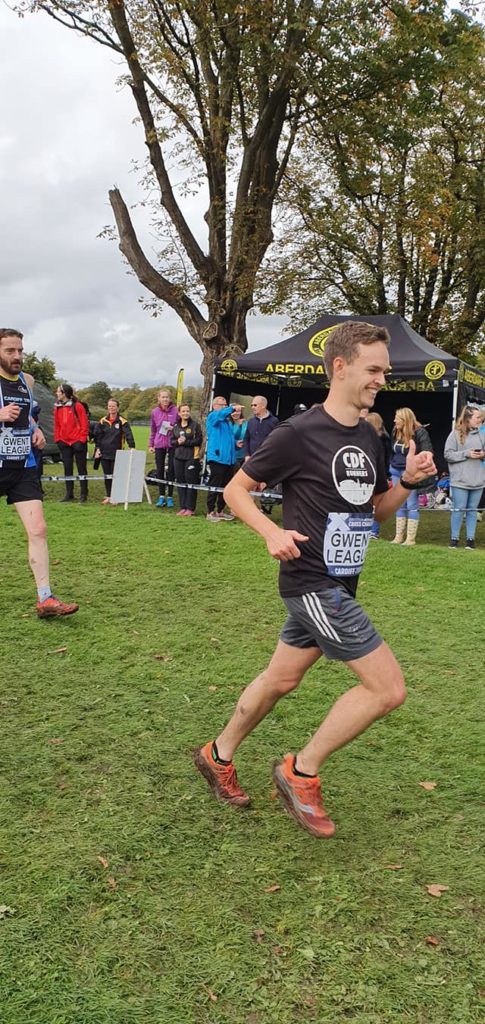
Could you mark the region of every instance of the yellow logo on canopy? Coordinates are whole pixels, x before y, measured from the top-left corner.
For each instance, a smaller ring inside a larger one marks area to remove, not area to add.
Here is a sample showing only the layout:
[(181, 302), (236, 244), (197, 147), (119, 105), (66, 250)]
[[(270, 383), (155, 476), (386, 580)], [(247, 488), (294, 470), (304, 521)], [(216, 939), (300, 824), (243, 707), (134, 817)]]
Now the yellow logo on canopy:
[(308, 345), (310, 352), (315, 356), (323, 358), (326, 342), (331, 331), (338, 325), (336, 324), (318, 332), (310, 338)]
[(440, 380), (446, 372), (446, 365), (440, 360), (435, 359), (427, 363), (424, 369), (424, 374), (428, 379), (433, 381)]
[(238, 366), (236, 361), (232, 359), (228, 358), (223, 360), (221, 364), (221, 370), (225, 372), (232, 373), (237, 370)]

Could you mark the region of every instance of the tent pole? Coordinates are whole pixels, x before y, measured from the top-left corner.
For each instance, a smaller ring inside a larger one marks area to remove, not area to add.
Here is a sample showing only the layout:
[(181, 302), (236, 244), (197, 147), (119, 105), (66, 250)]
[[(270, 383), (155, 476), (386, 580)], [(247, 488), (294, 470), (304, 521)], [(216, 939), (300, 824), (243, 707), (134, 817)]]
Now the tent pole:
[(453, 392), (452, 415), (452, 429), (454, 429), (455, 424), (457, 415), (458, 397), (458, 375), (457, 375), (454, 382), (453, 387)]
[(275, 414), (278, 419), (279, 417), (279, 411), (281, 395), (281, 385), (278, 385), (278, 393), (276, 406), (276, 410)]

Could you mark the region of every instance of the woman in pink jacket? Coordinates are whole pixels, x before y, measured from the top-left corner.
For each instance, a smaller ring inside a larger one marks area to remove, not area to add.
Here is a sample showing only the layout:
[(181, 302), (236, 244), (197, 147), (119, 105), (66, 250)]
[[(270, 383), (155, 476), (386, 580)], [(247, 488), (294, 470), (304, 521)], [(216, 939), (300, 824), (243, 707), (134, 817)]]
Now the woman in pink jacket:
[[(171, 445), (172, 431), (178, 417), (177, 407), (172, 401), (168, 390), (161, 389), (157, 395), (158, 404), (151, 412), (149, 443), (149, 451), (155, 454), (156, 469), (158, 478), (174, 481), (173, 451)], [(159, 498), (156, 504), (159, 508), (165, 505), (169, 508), (173, 508), (174, 504), (173, 497), (173, 483), (168, 483), (167, 493), (165, 484), (159, 484)]]

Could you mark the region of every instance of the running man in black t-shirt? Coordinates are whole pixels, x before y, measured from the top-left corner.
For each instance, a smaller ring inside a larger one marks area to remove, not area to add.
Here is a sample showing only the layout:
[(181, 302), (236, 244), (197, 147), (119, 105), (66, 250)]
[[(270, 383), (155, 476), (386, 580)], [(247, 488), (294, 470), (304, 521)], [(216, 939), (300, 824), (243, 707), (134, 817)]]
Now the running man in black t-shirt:
[[(333, 330), (328, 338), (324, 360), (330, 387), (326, 402), (279, 425), (228, 485), (224, 495), (233, 512), (265, 540), (270, 555), (280, 561), (280, 591), (289, 614), (269, 666), (244, 690), (230, 721), (217, 738), (194, 752), (195, 764), (218, 797), (237, 806), (248, 806), (249, 798), (239, 784), (232, 760), (235, 750), (282, 696), (296, 688), (309, 668), (322, 656), (345, 662), (357, 678), (357, 685), (339, 698), (306, 746), (295, 755), (288, 753), (273, 771), (276, 787), (286, 808), (303, 828), (319, 838), (332, 837), (336, 827), (324, 809), (318, 772), (327, 758), (374, 722), (402, 704), (406, 694), (403, 676), (395, 657), (355, 598), (359, 574), (362, 568), (374, 517), (380, 522), (392, 516), (419, 482), (436, 471), (430, 451), (416, 454), (413, 442), (400, 483), (389, 491), (381, 445), (375, 430), (360, 417), (361, 410), (372, 407), (389, 368), (389, 336), (386, 329), (348, 320)], [(283, 529), (260, 513), (249, 492), (283, 481)]]
[(38, 595), (37, 613), (40, 618), (49, 618), (73, 614), (79, 609), (76, 603), (64, 603), (52, 594), (49, 579), (49, 555), (47, 543), (47, 529), (43, 513), (42, 500), (43, 496), (33, 449), (45, 447), (45, 436), (32, 418), (33, 398), (32, 393), (33, 379), (30, 375), (22, 373), (23, 347), (23, 334), (12, 328), (0, 328), (0, 497), (6, 495), (8, 505), (14, 504), (28, 536), (29, 561), (36, 582)]

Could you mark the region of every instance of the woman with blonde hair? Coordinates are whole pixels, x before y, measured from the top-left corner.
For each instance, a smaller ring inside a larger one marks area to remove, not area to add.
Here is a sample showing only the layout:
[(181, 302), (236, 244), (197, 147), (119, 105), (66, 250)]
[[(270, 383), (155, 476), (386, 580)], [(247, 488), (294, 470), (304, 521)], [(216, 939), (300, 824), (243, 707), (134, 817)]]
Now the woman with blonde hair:
[[(390, 464), (391, 479), (393, 486), (397, 485), (404, 471), (411, 440), (416, 443), (416, 453), (433, 450), (428, 431), (418, 422), (414, 413), (410, 408), (405, 407), (396, 410), (392, 438), (392, 452)], [(411, 546), (415, 544), (419, 521), (419, 505), (417, 488), (409, 491), (409, 496), (396, 514), (396, 533), (391, 543)]]
[(482, 491), (485, 486), (485, 439), (480, 430), (482, 419), (481, 409), (465, 406), (457, 420), (454, 428), (449, 435), (445, 444), (444, 456), (448, 463), (449, 469), (452, 502), (450, 547), (455, 549), (458, 545), (461, 527), (464, 515), (466, 523), (466, 549), (475, 549), (475, 536), (477, 520), (477, 511)]

